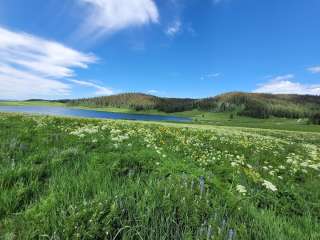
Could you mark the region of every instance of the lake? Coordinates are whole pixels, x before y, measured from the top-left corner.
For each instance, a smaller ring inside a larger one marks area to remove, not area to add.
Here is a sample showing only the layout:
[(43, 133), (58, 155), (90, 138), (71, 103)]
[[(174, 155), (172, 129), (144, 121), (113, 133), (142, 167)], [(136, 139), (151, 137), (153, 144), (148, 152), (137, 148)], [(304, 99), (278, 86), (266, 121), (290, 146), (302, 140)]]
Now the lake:
[(141, 114), (135, 114), (119, 113), (107, 112), (91, 110), (87, 110), (71, 108), (63, 107), (39, 106), (0, 106), (0, 112), (14, 112), (23, 113), (38, 114), (60, 116), (69, 116), (89, 118), (115, 119), (131, 120), (150, 121), (160, 121), (183, 122), (189, 122), (192, 120), (189, 118), (180, 117), (172, 116), (151, 115)]

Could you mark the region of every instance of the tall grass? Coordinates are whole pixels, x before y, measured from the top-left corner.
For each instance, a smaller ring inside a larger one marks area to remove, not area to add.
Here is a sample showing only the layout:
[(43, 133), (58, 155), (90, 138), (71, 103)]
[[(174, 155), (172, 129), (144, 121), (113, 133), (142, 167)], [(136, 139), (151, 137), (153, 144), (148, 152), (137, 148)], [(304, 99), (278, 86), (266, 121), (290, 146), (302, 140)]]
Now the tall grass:
[[(0, 239), (224, 239), (320, 239), (320, 194), (319, 185), (320, 181), (318, 165), (320, 140), (316, 134), (297, 133), (231, 129), (211, 131), (185, 129), (145, 124), (46, 117), (29, 117), (12, 114), (0, 114)], [(297, 168), (286, 161), (291, 158), (298, 162), (308, 160), (310, 165)], [(262, 179), (270, 180), (276, 185), (277, 191), (268, 190), (261, 183)], [(275, 176), (262, 172), (265, 165), (272, 169), (279, 169)], [(235, 189), (238, 184), (244, 185), (248, 193), (242, 194)], [(281, 170), (280, 165), (284, 165), (286, 169)]]

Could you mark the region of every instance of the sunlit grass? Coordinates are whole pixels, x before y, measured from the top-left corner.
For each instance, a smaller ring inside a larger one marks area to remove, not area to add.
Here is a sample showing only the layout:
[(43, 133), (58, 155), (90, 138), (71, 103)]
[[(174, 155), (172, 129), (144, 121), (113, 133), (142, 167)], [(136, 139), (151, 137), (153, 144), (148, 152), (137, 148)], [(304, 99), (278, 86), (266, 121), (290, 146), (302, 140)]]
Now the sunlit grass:
[(40, 101), (0, 101), (0, 106), (65, 106), (65, 104), (63, 103), (58, 102)]
[(160, 124), (123, 121), (110, 121), (47, 117), (37, 117), (14, 114), (0, 114), (0, 236), (7, 239), (227, 239), (320, 239), (320, 213), (320, 138), (318, 133), (308, 133), (241, 128), (186, 125), (167, 123)]

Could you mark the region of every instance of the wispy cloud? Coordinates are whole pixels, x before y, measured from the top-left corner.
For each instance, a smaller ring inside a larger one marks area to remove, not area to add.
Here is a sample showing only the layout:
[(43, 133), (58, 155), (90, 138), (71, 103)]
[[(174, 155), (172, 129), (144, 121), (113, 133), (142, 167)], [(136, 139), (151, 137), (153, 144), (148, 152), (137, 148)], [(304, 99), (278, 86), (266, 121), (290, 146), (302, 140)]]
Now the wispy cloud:
[(294, 81), (295, 76), (292, 74), (287, 74), (289, 75), (277, 76), (271, 79), (267, 82), (259, 85), (259, 87), (253, 92), (264, 93), (285, 94), (303, 94), (316, 95), (320, 95), (320, 84), (316, 85), (310, 84), (305, 84)]
[(288, 75), (273, 76), (275, 77), (270, 76), (272, 77), (269, 77), (269, 81), (274, 82), (276, 82), (287, 81), (295, 78), (295, 75), (293, 74), (286, 74)]
[(158, 23), (159, 19), (159, 14), (157, 6), (153, 0), (76, 0), (78, 1), (86, 6), (88, 10), (87, 14), (88, 14), (84, 24), (81, 29), (82, 33), (88, 36), (93, 37), (98, 37), (133, 26), (140, 26), (151, 23)]
[(213, 79), (221, 76), (221, 73), (208, 73), (210, 74), (206, 74), (200, 77), (202, 78), (199, 79), (203, 80), (208, 79)]
[(95, 95), (103, 96), (104, 95), (110, 95), (114, 93), (112, 89), (102, 86), (99, 85), (91, 82), (79, 80), (69, 79), (68, 81), (72, 82), (73, 83), (78, 85), (92, 88), (96, 89)]
[(320, 73), (320, 66), (314, 66), (307, 69), (307, 70), (312, 73)]
[(166, 35), (171, 36), (169, 37), (174, 37), (176, 35), (180, 32), (181, 32), (181, 30), (182, 24), (180, 20), (176, 20), (170, 24), (165, 31)]
[(75, 76), (74, 68), (87, 68), (88, 64), (96, 62), (96, 56), (89, 54), (85, 54), (65, 46), (56, 42), (47, 40), (24, 33), (16, 32), (0, 27), (0, 98), (5, 99), (47, 98), (55, 98), (68, 96), (71, 91), (71, 87), (61, 80)]
[(156, 94), (160, 92), (157, 90), (155, 90), (151, 89), (153, 90), (148, 90), (147, 93), (152, 94)]
[(41, 98), (52, 99), (57, 98), (64, 97), (69, 95), (71, 91), (71, 87), (69, 85), (51, 78), (45, 78), (37, 76), (37, 74), (23, 70), (19, 70), (10, 66), (0, 63), (0, 99), (14, 99), (16, 100), (34, 98)]
[(168, 97), (166, 92), (164, 91), (153, 89), (146, 91), (147, 94), (158, 96), (164, 97)]

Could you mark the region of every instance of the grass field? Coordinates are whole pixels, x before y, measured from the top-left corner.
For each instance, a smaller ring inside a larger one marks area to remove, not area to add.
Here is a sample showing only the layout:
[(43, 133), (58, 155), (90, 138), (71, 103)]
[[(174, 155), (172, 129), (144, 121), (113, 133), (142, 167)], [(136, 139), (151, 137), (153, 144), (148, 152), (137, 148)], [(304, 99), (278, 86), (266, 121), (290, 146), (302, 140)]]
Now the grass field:
[(63, 103), (56, 102), (40, 101), (0, 101), (0, 106), (65, 106), (65, 104)]
[(0, 114), (0, 239), (219, 239), (223, 240), (244, 239), (286, 239), (291, 240), (320, 239), (320, 134), (299, 132), (196, 125), (184, 125), (165, 123), (160, 124), (102, 120), (91, 120), (71, 118), (31, 116), (15, 114)]

